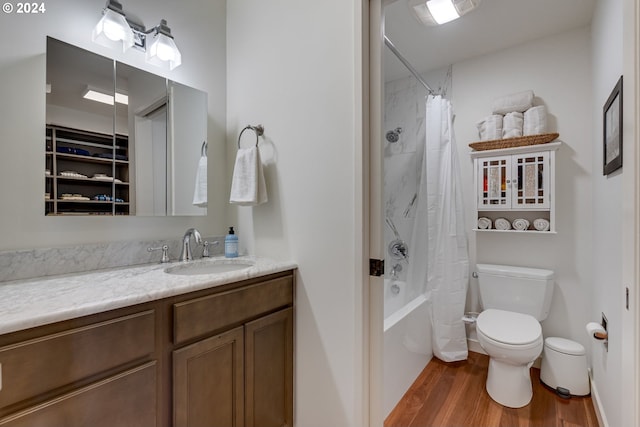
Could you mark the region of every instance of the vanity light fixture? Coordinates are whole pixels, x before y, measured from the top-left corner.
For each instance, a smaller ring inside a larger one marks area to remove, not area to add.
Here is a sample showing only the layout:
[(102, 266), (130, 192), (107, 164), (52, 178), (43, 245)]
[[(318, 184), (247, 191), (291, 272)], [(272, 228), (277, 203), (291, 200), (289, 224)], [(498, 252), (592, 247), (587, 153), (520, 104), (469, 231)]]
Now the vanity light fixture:
[(412, 11), (421, 23), (431, 26), (441, 25), (454, 20), (473, 10), (480, 4), (481, 0), (407, 0)]
[(152, 41), (146, 50), (146, 58), (147, 62), (164, 67), (168, 66), (169, 70), (172, 70), (181, 64), (181, 55), (175, 43), (170, 29), (167, 25), (167, 21), (163, 19), (158, 26), (153, 29)]
[(92, 32), (92, 41), (107, 47), (114, 48), (121, 47), (122, 51), (124, 52), (134, 45), (134, 33), (127, 21), (121, 4), (115, 0), (107, 0), (107, 4), (103, 12), (103, 16), (94, 28)]
[(92, 32), (92, 41), (107, 47), (121, 49), (125, 53), (130, 47), (134, 47), (145, 52), (146, 62), (172, 70), (181, 64), (181, 54), (176, 45), (173, 37), (165, 19), (161, 20), (160, 24), (148, 30), (142, 25), (127, 18), (120, 3), (116, 0), (107, 0), (102, 17)]

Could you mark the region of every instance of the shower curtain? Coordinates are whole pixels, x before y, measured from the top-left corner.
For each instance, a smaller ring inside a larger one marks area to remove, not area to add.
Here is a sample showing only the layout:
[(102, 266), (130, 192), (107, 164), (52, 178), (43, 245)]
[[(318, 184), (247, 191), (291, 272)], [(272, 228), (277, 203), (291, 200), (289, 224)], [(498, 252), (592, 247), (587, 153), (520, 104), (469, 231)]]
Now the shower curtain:
[(425, 139), (424, 147), (420, 147), (423, 152), (418, 194), (418, 201), (411, 243), (408, 282), (417, 284), (429, 303), (432, 348), (435, 356), (446, 362), (466, 359), (468, 354), (465, 327), (461, 319), (464, 314), (469, 273), (468, 248), (464, 225), (463, 204), (460, 180), (460, 172), (453, 129), (453, 110), (450, 102), (440, 96), (429, 95), (426, 102)]

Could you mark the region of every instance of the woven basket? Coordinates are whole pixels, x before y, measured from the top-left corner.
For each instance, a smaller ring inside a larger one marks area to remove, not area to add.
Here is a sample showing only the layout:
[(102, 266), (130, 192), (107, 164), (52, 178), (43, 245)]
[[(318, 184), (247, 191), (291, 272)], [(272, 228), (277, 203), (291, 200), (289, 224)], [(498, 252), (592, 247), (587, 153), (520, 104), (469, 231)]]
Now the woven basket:
[(509, 148), (549, 143), (560, 137), (558, 133), (549, 133), (547, 134), (542, 134), (511, 138), (476, 142), (468, 145), (474, 150), (479, 151)]

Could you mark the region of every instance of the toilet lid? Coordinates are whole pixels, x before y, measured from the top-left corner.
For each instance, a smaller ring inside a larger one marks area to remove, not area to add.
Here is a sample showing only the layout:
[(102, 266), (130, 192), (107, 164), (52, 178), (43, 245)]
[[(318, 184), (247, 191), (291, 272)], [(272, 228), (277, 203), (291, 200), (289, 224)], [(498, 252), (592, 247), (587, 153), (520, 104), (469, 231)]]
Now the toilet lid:
[(494, 309), (488, 309), (481, 312), (477, 319), (476, 328), (488, 338), (501, 343), (515, 345), (523, 345), (531, 343), (539, 339), (542, 333), (540, 323), (532, 316), (525, 314)]

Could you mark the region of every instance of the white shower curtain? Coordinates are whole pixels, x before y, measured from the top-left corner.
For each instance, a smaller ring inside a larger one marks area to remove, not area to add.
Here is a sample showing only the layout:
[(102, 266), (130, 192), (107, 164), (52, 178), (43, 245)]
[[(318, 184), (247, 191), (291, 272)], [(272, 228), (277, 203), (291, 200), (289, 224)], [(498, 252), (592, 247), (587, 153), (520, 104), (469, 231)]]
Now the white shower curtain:
[(408, 276), (408, 283), (417, 284), (428, 299), (430, 310), (432, 350), (435, 356), (446, 362), (467, 359), (466, 331), (461, 319), (464, 314), (469, 270), (467, 239), (465, 229), (459, 165), (453, 129), (453, 113), (451, 103), (440, 96), (430, 96), (426, 100), (425, 143), (419, 184), (418, 201), (413, 231)]

